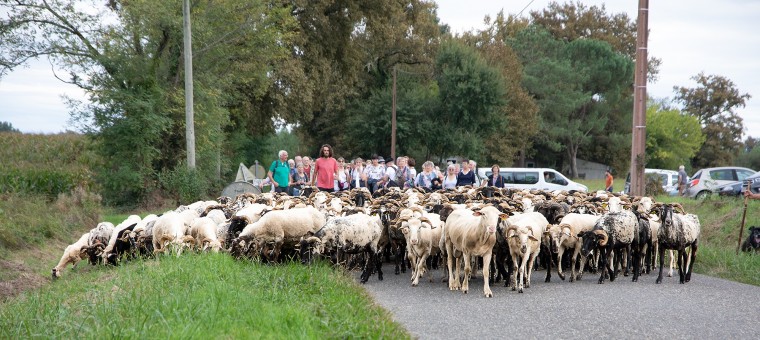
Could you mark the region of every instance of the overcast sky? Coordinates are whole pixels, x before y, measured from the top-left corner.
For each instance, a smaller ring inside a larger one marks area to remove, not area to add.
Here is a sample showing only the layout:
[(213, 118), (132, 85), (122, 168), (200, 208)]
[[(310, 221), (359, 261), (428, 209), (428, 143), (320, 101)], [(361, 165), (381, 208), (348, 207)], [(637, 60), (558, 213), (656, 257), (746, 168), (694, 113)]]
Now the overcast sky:
[[(753, 96), (738, 113), (744, 120), (746, 136), (760, 137), (760, 32), (760, 1), (750, 0), (727, 0), (719, 1), (697, 0), (669, 0), (665, 1), (650, 1), (649, 26), (650, 30), (649, 55), (662, 59), (658, 83), (648, 84), (647, 95), (658, 98), (673, 97), (673, 86), (695, 87), (696, 83), (690, 78), (701, 72), (711, 75), (721, 75), (733, 81), (742, 93), (748, 93)], [(62, 83), (55, 79), (47, 60), (33, 62), (28, 68), (17, 70), (0, 80), (0, 121), (7, 121), (22, 132), (35, 133), (55, 133), (71, 128), (68, 124), (69, 114), (61, 96), (65, 95), (84, 100), (84, 94), (76, 87)], [(438, 0), (438, 14), (443, 22), (449, 24), (454, 32), (461, 32), (484, 27), (483, 18), (487, 15), (494, 17), (501, 9), (506, 13), (515, 14), (526, 8), (522, 15), (526, 17), (529, 11), (545, 8), (550, 0), (504, 0)], [(613, 1), (581, 1), (588, 6), (606, 4), (607, 13), (625, 12), (636, 21), (638, 0), (617, 0)]]

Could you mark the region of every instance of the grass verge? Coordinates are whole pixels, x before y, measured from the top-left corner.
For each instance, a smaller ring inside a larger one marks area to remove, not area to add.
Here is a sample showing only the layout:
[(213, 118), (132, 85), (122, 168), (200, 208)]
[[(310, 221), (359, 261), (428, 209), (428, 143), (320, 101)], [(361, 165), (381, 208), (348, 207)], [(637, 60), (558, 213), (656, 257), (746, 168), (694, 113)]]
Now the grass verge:
[(97, 267), (87, 272), (65, 276), (59, 281), (0, 305), (0, 338), (27, 338), (36, 337), (69, 338), (332, 338), (410, 338), (409, 334), (392, 321), (387, 312), (375, 305), (365, 291), (350, 278), (338, 273), (326, 265), (304, 266), (297, 264), (270, 266), (235, 260), (226, 254), (188, 254), (183, 256), (133, 261), (119, 267)]

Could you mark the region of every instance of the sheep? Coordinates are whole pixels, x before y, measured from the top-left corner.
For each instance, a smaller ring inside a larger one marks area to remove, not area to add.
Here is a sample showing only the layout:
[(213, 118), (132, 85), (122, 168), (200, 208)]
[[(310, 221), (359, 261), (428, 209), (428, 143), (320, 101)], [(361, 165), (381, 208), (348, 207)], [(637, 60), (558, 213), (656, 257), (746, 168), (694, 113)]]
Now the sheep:
[[(417, 286), (420, 278), (426, 272), (426, 260), (432, 254), (434, 250), (438, 251), (442, 228), (433, 226), (433, 222), (424, 216), (419, 218), (411, 218), (402, 223), (402, 232), (407, 236), (407, 249), (411, 256), (411, 260), (413, 268), (412, 279), (412, 286)], [(430, 282), (434, 281), (432, 271), (430, 277)]]
[(216, 209), (207, 213), (205, 217), (208, 217), (213, 220), (216, 225), (223, 223), (227, 220), (227, 218), (224, 212), (218, 209)]
[(71, 262), (75, 268), (81, 259), (88, 257), (86, 253), (81, 250), (88, 245), (89, 240), (91, 236), (91, 232), (87, 232), (82, 235), (79, 240), (72, 244), (66, 247), (62, 256), (59, 262), (52, 270), (52, 279), (54, 280), (61, 277), (63, 269)]
[(253, 203), (243, 208), (236, 212), (230, 219), (230, 224), (227, 230), (227, 234), (225, 238), (225, 245), (231, 244), (232, 240), (238, 236), (246, 226), (259, 220), (259, 218), (271, 209), (267, 205), (263, 204)]
[(212, 218), (208, 217), (200, 217), (193, 220), (187, 232), (194, 240), (196, 248), (203, 250), (210, 249), (215, 252), (219, 252), (221, 245), (220, 241), (217, 238), (217, 223)]
[[(188, 243), (193, 241), (192, 236), (186, 235), (187, 225), (185, 221), (187, 216), (189, 216), (196, 211), (192, 210), (184, 210), (181, 214), (173, 211), (165, 213), (155, 221), (152, 231), (152, 242), (154, 254), (166, 252), (168, 246), (174, 246), (178, 257), (181, 254), (182, 250)], [(184, 214), (189, 211), (191, 214)]]
[[(586, 255), (581, 252), (583, 238), (576, 236), (580, 233), (592, 230), (597, 221), (602, 216), (585, 214), (570, 213), (561, 219), (559, 224), (560, 230), (560, 237), (558, 251), (558, 258), (562, 258), (566, 249), (573, 249), (574, 251), (571, 260), (571, 273), (570, 282), (574, 282), (577, 279), (581, 278), (582, 276), (586, 261)], [(565, 276), (562, 269), (562, 262), (559, 260), (557, 271), (560, 278), (565, 281)], [(576, 262), (580, 254), (580, 271), (576, 273)]]
[[(632, 245), (636, 246), (638, 243), (638, 235), (639, 223), (637, 218), (631, 211), (621, 211), (608, 213), (602, 216), (596, 223), (593, 229), (588, 232), (581, 232), (576, 236), (583, 237), (582, 248), (583, 253), (589, 256), (593, 250), (599, 250), (600, 262), (599, 266), (601, 273), (598, 283), (600, 284), (604, 283), (605, 277), (604, 269), (607, 268), (611, 282), (615, 280), (615, 270), (612, 265), (614, 250), (631, 249)], [(638, 278), (640, 258), (640, 253), (634, 252), (634, 280), (635, 282)]]
[(94, 228), (89, 231), (90, 236), (87, 245), (81, 249), (88, 254), (89, 261), (93, 266), (100, 262), (100, 256), (103, 250), (108, 243), (115, 227), (111, 222), (101, 222)]
[(240, 256), (248, 250), (263, 251), (265, 243), (273, 243), (274, 247), (269, 253), (265, 253), (266, 258), (271, 261), (278, 259), (280, 254), (281, 249), (285, 242), (292, 244), (299, 242), (301, 237), (305, 235), (310, 231), (315, 232), (321, 228), (325, 223), (325, 214), (314, 207), (310, 206), (303, 208), (295, 208), (287, 210), (276, 210), (268, 212), (257, 221), (245, 227), (238, 237), (232, 241), (233, 255)]
[(548, 223), (547, 219), (541, 214), (536, 212), (531, 212), (512, 216), (506, 220), (505, 237), (509, 246), (515, 272), (512, 279), (513, 286), (512, 290), (518, 290), (519, 293), (523, 293), (523, 286), (530, 288), (530, 280), (534, 262), (540, 251), (540, 241), (538, 238), (543, 232)]
[(340, 261), (341, 255), (345, 253), (352, 254), (363, 253), (368, 255), (366, 259), (361, 277), (361, 283), (366, 283), (371, 275), (373, 264), (378, 272), (378, 280), (383, 281), (382, 261), (379, 255), (379, 244), (383, 229), (379, 216), (359, 213), (348, 216), (332, 218), (325, 225), (315, 232), (310, 231), (300, 240), (300, 253), (302, 263), (307, 264), (311, 262), (313, 256), (323, 254), (328, 250), (334, 250), (336, 254), (336, 262)]
[[(690, 281), (691, 273), (696, 256), (701, 228), (699, 220), (697, 216), (692, 214), (684, 214), (683, 209), (679, 204), (659, 204), (653, 208), (657, 213), (661, 222), (658, 238), (660, 262), (659, 274), (656, 283), (660, 284), (662, 280), (664, 256), (665, 249), (673, 249), (678, 251), (679, 282), (683, 284)], [(689, 258), (685, 248), (691, 248), (690, 256)], [(682, 213), (673, 213), (676, 209), (680, 210)]]
[(130, 216), (114, 228), (108, 243), (106, 247), (103, 251), (101, 255), (104, 264), (106, 263), (109, 256), (113, 250), (116, 243), (118, 237), (120, 237), (119, 233), (123, 230), (129, 227), (133, 227), (137, 222), (141, 221), (141, 218), (137, 215), (130, 215)]
[[(505, 219), (507, 215), (499, 212), (495, 207), (488, 206), (476, 212), (468, 209), (455, 209), (448, 217), (443, 232), (443, 240), (445, 244), (447, 255), (447, 266), (449, 273), (449, 290), (460, 290), (466, 294), (469, 289), (469, 280), (471, 272), (470, 261), (471, 256), (483, 256), (484, 297), (493, 297), (489, 284), (489, 268), (493, 249), (496, 239), (496, 228), (500, 219)], [(460, 256), (456, 256), (456, 273), (452, 269), (454, 255), (461, 253), (461, 259), (464, 263), (464, 277), (460, 285)]]

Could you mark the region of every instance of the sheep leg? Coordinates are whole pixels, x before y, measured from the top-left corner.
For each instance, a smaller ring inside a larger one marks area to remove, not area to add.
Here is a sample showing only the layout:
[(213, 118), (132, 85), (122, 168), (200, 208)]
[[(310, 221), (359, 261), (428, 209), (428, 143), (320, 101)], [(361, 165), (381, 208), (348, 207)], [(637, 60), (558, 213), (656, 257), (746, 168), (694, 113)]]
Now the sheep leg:
[(513, 252), (512, 257), (512, 265), (513, 270), (511, 274), (510, 273), (510, 278), (512, 282), (512, 290), (514, 291), (516, 290), (518, 286), (518, 282), (517, 281), (519, 278), (520, 266), (518, 262), (518, 258)]
[(633, 266), (633, 275), (632, 282), (637, 282), (640, 274), (641, 264), (641, 248), (637, 244), (633, 250), (632, 256)]
[[(464, 294), (468, 294), (469, 284), (469, 280), (472, 270), (471, 262), (471, 257), (469, 253), (465, 252), (463, 252), (462, 259), (463, 257), (464, 267), (464, 275), (462, 281), (462, 289), (461, 289)], [(458, 265), (457, 271), (459, 270), (459, 266)]]
[[(454, 262), (453, 251), (453, 245), (448, 241), (446, 242), (447, 260), (447, 265), (449, 285), (449, 290), (458, 290), (459, 286), (458, 277), (455, 281), (454, 275), (454, 271), (452, 267)], [(457, 260), (457, 266), (458, 264), (458, 258)]]
[(373, 256), (373, 251), (369, 250), (364, 254), (368, 254), (370, 258), (370, 260), (365, 261), (362, 272), (360, 281), (364, 285), (368, 280), (371, 272), (370, 267), (372, 262), (371, 260)]
[(662, 245), (658, 245), (659, 261), (659, 274), (657, 280), (656, 278), (656, 283), (659, 284), (662, 282), (663, 271), (664, 263), (664, 255), (665, 249)]
[(690, 258), (688, 265), (688, 270), (686, 274), (685, 281), (685, 282), (689, 282), (691, 277), (692, 272), (694, 263), (696, 258), (696, 254), (698, 249), (698, 240), (695, 240), (691, 247), (691, 251)]
[(419, 279), (424, 271), (426, 264), (425, 260), (428, 256), (427, 254), (423, 254), (417, 261), (416, 266), (414, 270), (415, 274), (416, 274), (412, 283), (412, 286), (417, 286), (419, 283)]
[(600, 277), (598, 281), (599, 284), (603, 284), (605, 279), (606, 271), (605, 271), (607, 264), (608, 258), (607, 254), (601, 254), (606, 251), (605, 250), (604, 248), (598, 248), (597, 251), (599, 258), (598, 266), (597, 267), (601, 273), (600, 272)]
[(686, 263), (688, 254), (686, 253), (685, 248), (682, 248), (678, 250), (678, 251), (679, 281), (680, 285), (685, 283), (685, 277)]
[(669, 270), (668, 277), (672, 277), (673, 275), (673, 268), (675, 267), (676, 263), (675, 252), (674, 250), (670, 250), (669, 253)]
[(491, 297), (493, 296), (492, 292), (490, 288), (488, 277), (489, 277), (490, 265), (491, 264), (492, 252), (490, 251), (483, 255), (483, 267), (484, 289), (484, 293), (485, 297)]
[[(558, 250), (558, 258), (557, 269), (557, 273), (561, 280), (565, 281), (565, 276), (563, 272), (562, 265), (562, 260), (565, 248), (563, 247), (565, 246), (560, 246)], [(573, 257), (573, 262), (574, 264), (575, 257)]]
[(520, 269), (520, 277), (518, 283), (518, 292), (523, 294), (523, 290), (526, 284), (525, 282), (526, 276), (526, 271), (529, 270), (525, 267), (528, 265), (528, 261), (531, 255), (528, 253), (529, 249), (526, 253), (522, 254)]
[[(617, 272), (616, 268), (623, 261), (618, 258), (624, 256), (620, 250), (617, 252), (613, 249), (607, 249), (607, 261), (606, 263), (609, 274), (610, 282), (614, 282), (617, 276)], [(603, 273), (605, 267), (601, 266)], [(616, 252), (619, 257), (616, 257)]]
[[(530, 254), (529, 257), (527, 271), (527, 276), (525, 282), (525, 286), (526, 288), (530, 288), (531, 281), (533, 268), (537, 257), (536, 254)], [(551, 263), (551, 252), (549, 255), (550, 258), (549, 263)], [(550, 267), (546, 269), (550, 271)]]
[(631, 246), (629, 245), (625, 247), (627, 248), (622, 249), (621, 252), (622, 256), (621, 257), (621, 262), (623, 270), (623, 276), (627, 277), (629, 274), (630, 261), (629, 257), (631, 254)]
[[(549, 246), (547, 250), (546, 273), (545, 282), (551, 282), (551, 271), (553, 259), (553, 255)], [(526, 286), (529, 287), (530, 283), (529, 279)], [(531, 263), (536, 260), (534, 255), (533, 257), (533, 261), (531, 261)], [(532, 265), (530, 269), (528, 273), (532, 272)], [(530, 278), (531, 275), (529, 273), (529, 278)], [(560, 257), (560, 261), (561, 263), (561, 259)]]
[(378, 252), (373, 252), (375, 257), (371, 257), (370, 260), (374, 259), (377, 273), (378, 273), (378, 280), (381, 281), (383, 280), (382, 263), (383, 263), (382, 254)]

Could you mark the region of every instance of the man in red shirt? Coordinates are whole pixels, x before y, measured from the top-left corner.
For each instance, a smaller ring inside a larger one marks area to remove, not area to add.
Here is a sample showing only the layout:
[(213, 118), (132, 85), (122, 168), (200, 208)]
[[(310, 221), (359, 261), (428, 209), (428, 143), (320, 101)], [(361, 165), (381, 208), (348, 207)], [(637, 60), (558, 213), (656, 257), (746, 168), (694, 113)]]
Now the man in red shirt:
[(338, 175), (338, 164), (335, 158), (333, 158), (333, 150), (331, 146), (325, 143), (320, 149), (320, 157), (314, 162), (314, 175), (310, 183), (316, 183), (316, 185), (320, 191), (334, 192), (334, 180)]

